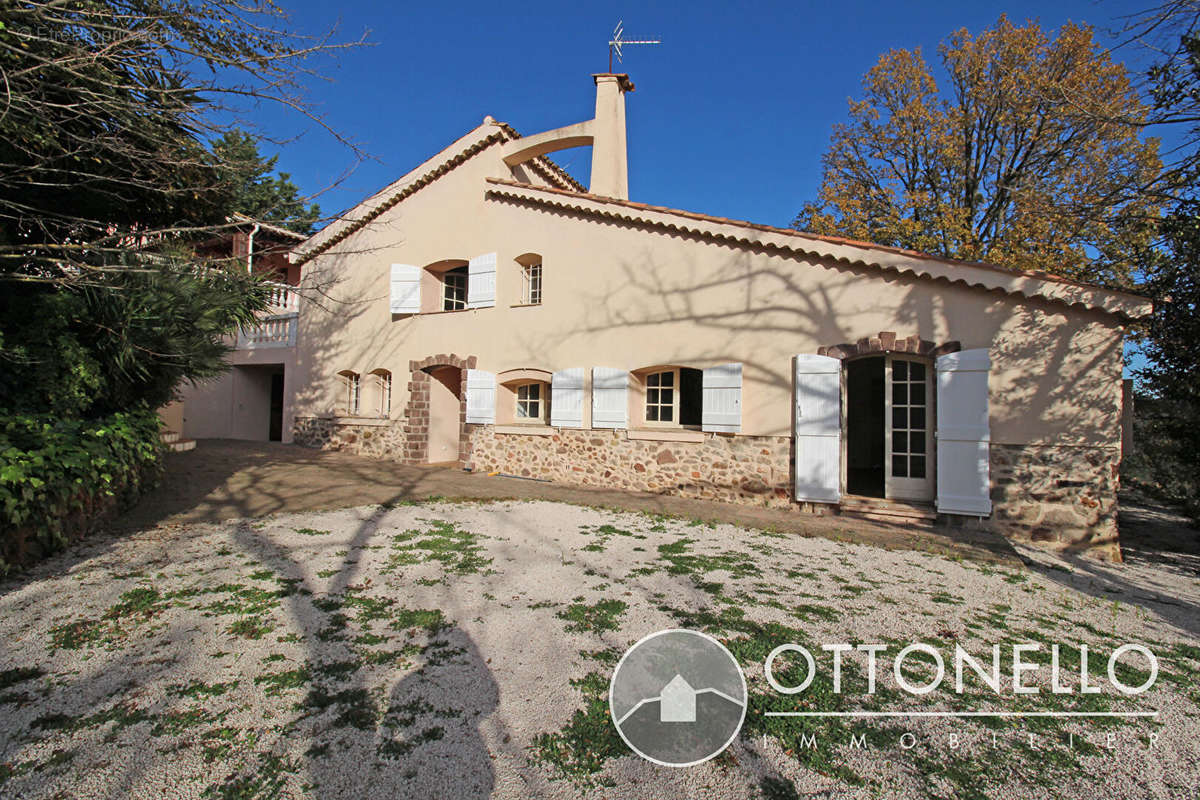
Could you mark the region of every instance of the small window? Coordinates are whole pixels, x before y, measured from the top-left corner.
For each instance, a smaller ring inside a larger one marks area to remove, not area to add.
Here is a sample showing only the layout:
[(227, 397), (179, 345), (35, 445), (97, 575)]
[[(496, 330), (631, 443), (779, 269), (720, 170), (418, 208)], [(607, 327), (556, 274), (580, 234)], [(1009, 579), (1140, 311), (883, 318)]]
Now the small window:
[(349, 416), (357, 416), (360, 411), (360, 379), (357, 373), (348, 370), (338, 373), (342, 380), (342, 396), (344, 407), (344, 413)]
[(645, 374), (645, 423), (652, 425), (697, 426), (702, 425), (702, 414), (703, 378), (701, 370), (689, 368), (674, 368)]
[(677, 418), (677, 408), (676, 371), (671, 370), (648, 374), (646, 382), (646, 421), (652, 423), (674, 423)]
[(391, 405), (392, 376), (389, 370), (377, 369), (372, 372), (374, 395), (373, 411), (381, 417), (390, 417)]
[(542, 303), (542, 262), (538, 262), (522, 265), (522, 278), (523, 282), (522, 303), (530, 305), (537, 305)]
[(465, 309), (467, 304), (468, 266), (448, 270), (443, 273), (443, 311), (449, 311)]
[(516, 410), (515, 417), (517, 422), (544, 422), (547, 418), (546, 412), (547, 400), (543, 383), (531, 383), (516, 387)]

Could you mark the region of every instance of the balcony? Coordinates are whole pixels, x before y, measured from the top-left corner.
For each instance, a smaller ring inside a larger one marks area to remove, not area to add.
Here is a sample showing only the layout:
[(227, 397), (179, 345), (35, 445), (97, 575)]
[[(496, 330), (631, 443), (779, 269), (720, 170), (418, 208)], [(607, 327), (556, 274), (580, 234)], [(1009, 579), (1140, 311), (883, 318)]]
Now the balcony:
[(297, 324), (299, 301), (298, 293), (295, 287), (279, 284), (272, 284), (268, 300), (269, 308), (256, 325), (240, 329), (237, 336), (236, 349), (241, 350), (294, 347), (296, 343)]

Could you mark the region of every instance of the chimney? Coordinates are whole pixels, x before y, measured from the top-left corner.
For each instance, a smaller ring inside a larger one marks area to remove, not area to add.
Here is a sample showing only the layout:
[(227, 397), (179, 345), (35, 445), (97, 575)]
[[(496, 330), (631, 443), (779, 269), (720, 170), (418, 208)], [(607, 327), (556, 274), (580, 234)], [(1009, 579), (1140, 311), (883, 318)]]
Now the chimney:
[(634, 86), (627, 74), (602, 73), (593, 75), (596, 86), (596, 103), (589, 193), (625, 200), (629, 199), (627, 165), (625, 108), (625, 93), (634, 91)]

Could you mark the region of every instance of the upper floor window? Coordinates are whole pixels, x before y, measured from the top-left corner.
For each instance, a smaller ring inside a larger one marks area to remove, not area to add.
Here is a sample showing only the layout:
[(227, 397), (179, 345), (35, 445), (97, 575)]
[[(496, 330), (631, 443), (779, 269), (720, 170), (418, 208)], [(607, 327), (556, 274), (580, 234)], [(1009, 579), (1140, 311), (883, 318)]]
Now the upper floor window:
[(532, 305), (542, 304), (542, 262), (538, 262), (522, 266), (522, 303)]
[(645, 374), (645, 396), (644, 419), (648, 425), (699, 426), (702, 422), (703, 374), (701, 370), (681, 367), (674, 367)]
[(543, 297), (543, 263), (541, 255), (530, 252), (518, 256), (515, 260), (519, 269), (521, 290), (520, 305), (541, 305)]
[(358, 374), (349, 370), (338, 373), (342, 383), (342, 393), (343, 413), (349, 416), (357, 416), (360, 412), (360, 378)]
[(468, 267), (463, 266), (445, 271), (442, 275), (443, 289), (443, 296), (442, 311), (449, 311), (465, 309), (467, 305)]

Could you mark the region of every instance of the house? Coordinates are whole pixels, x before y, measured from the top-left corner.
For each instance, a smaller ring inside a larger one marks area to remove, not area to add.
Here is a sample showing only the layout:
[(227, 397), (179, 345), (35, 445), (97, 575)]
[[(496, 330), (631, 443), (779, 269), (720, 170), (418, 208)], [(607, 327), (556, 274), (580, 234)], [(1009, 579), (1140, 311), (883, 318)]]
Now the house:
[(231, 349), (227, 359), (232, 369), (213, 381), (182, 387), (180, 399), (160, 410), (167, 441), (176, 449), (184, 449), (196, 438), (225, 438), (268, 441), (291, 441), (291, 431), (283, 423), (292, 389), (289, 385), (294, 368), (301, 267), (290, 260), (287, 252), (306, 239), (304, 235), (241, 215), (233, 215), (227, 229), (196, 246), (198, 257), (244, 264), (247, 271), (264, 276), (272, 285), (268, 309), (255, 327), (242, 330), (229, 341)]
[(696, 691), (681, 675), (677, 674), (665, 685), (660, 694), (660, 722), (695, 722), (697, 718), (696, 709)]
[[(631, 202), (628, 191), (624, 104), (634, 86), (625, 74), (597, 74), (595, 118), (525, 138), (492, 117), (298, 246), (290, 257), (304, 270), (300, 286), (322, 299), (300, 309), (294, 359), (287, 367), (284, 426), (301, 445), (346, 448), (411, 464), (440, 463), (558, 481), (820, 512), (853, 512), (990, 527), (1016, 539), (1118, 559), (1117, 494), (1122, 422), (1122, 343), (1126, 325), (1151, 311), (1147, 299), (1039, 274)], [(555, 150), (583, 145), (592, 146), (590, 186), (583, 187), (546, 157)]]

